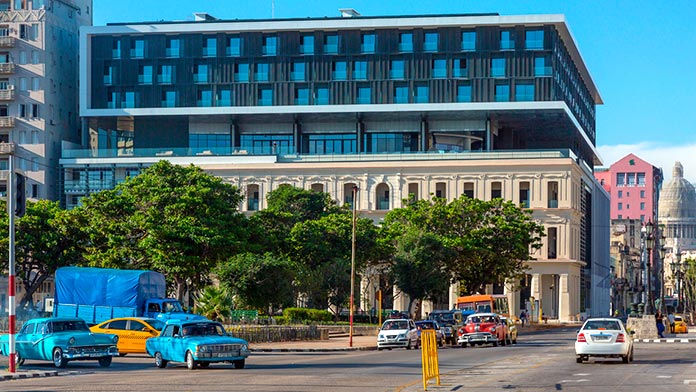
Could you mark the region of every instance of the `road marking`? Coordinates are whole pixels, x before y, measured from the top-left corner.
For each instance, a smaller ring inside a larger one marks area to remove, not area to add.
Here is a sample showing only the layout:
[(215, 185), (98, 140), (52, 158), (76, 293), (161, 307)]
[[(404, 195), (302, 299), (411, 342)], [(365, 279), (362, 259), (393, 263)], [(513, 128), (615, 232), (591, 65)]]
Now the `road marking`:
[(672, 378), (672, 376), (666, 375), (661, 375), (657, 376), (657, 378)]
[(575, 373), (577, 374), (573, 374), (573, 376), (588, 376), (592, 374), (589, 373)]
[(696, 380), (684, 380), (684, 384), (687, 385), (691, 384), (692, 382), (696, 383)]

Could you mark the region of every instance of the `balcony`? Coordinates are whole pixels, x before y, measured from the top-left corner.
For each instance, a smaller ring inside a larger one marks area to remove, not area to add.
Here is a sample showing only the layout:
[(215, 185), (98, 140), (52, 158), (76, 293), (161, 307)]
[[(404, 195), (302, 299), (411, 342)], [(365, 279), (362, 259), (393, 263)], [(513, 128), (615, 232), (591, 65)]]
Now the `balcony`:
[(3, 101), (14, 100), (14, 86), (8, 86), (8, 87), (4, 89), (0, 89), (0, 101)]
[(7, 36), (0, 36), (0, 48), (14, 48), (15, 46), (15, 37)]
[(9, 128), (14, 127), (15, 122), (15, 118), (10, 116), (0, 116), (0, 128)]
[(9, 74), (14, 73), (14, 63), (10, 62), (6, 62), (8, 63), (0, 63), (0, 74)]

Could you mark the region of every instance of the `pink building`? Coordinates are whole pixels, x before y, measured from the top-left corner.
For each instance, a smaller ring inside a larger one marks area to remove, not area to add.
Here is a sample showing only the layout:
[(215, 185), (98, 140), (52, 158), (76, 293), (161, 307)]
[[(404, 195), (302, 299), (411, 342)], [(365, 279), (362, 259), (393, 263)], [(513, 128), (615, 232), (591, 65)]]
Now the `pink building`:
[(607, 169), (595, 169), (595, 177), (610, 195), (611, 201), (611, 219), (639, 219), (644, 222), (650, 221), (657, 222), (658, 215), (657, 210), (660, 189), (663, 179), (662, 169), (654, 166), (631, 153), (613, 164)]

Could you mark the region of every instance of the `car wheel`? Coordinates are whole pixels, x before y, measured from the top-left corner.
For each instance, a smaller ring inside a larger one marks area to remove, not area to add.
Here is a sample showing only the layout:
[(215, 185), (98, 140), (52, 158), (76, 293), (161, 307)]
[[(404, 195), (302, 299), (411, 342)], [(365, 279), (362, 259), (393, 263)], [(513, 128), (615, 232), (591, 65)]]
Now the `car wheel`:
[(492, 343), (493, 347), (497, 347), (498, 345), (498, 341), (495, 341)]
[(186, 364), (188, 369), (190, 370), (194, 370), (196, 367), (196, 362), (193, 358), (191, 351), (187, 351), (186, 356)]
[(67, 363), (67, 360), (63, 357), (63, 353), (61, 348), (57, 347), (53, 349), (53, 358), (52, 356), (54, 366), (57, 368), (62, 368), (66, 367)]
[(243, 359), (241, 360), (236, 360), (233, 362), (235, 369), (243, 369), (245, 366), (245, 360)]
[(119, 357), (125, 357), (127, 354), (128, 353), (119, 353)]
[(461, 345), (462, 348), (466, 348), (467, 347), (467, 343), (466, 342), (462, 342)]
[(411, 350), (411, 341), (409, 338), (406, 348), (406, 350)]
[(199, 364), (198, 364), (201, 368), (205, 368), (209, 367), (210, 363), (211, 362), (199, 362)]
[(25, 359), (20, 356), (19, 352), (16, 352), (15, 355), (15, 362), (16, 366), (21, 366), (24, 364), (25, 360)]
[(443, 347), (444, 345), (444, 340), (442, 339), (441, 338), (438, 342), (438, 347)]
[(384, 349), (380, 347), (376, 350), (381, 351)]
[(576, 358), (576, 362), (579, 363), (583, 363), (583, 357), (581, 356), (577, 356)]
[(158, 368), (165, 368), (167, 365), (168, 361), (163, 359), (162, 355), (160, 352), (156, 352), (154, 356), (155, 358), (155, 363)]
[(515, 336), (516, 337), (512, 340), (512, 344), (517, 344), (517, 337)]
[(631, 348), (629, 361), (632, 362), (634, 361), (634, 351), (632, 347)]
[(415, 344), (414, 349), (419, 349), (420, 347), (420, 339), (417, 339)]
[(499, 341), (501, 345), (502, 346), (506, 346), (507, 344), (507, 336), (504, 336), (502, 340), (499, 339)]
[(108, 367), (110, 366), (112, 362), (112, 357), (110, 356), (105, 357), (99, 358), (98, 362), (101, 368), (102, 367)]
[(629, 358), (630, 354), (626, 354), (626, 355), (621, 356), (623, 364), (624, 363), (625, 364), (629, 363)]

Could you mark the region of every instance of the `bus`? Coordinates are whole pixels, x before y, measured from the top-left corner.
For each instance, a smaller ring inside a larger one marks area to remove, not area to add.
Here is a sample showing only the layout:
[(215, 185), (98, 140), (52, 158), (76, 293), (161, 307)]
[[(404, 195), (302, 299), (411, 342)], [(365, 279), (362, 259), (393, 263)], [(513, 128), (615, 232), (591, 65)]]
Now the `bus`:
[(491, 294), (480, 294), (476, 295), (461, 296), (457, 298), (456, 308), (464, 314), (482, 313), (489, 312), (498, 314), (505, 317), (510, 317), (510, 313), (507, 295)]

